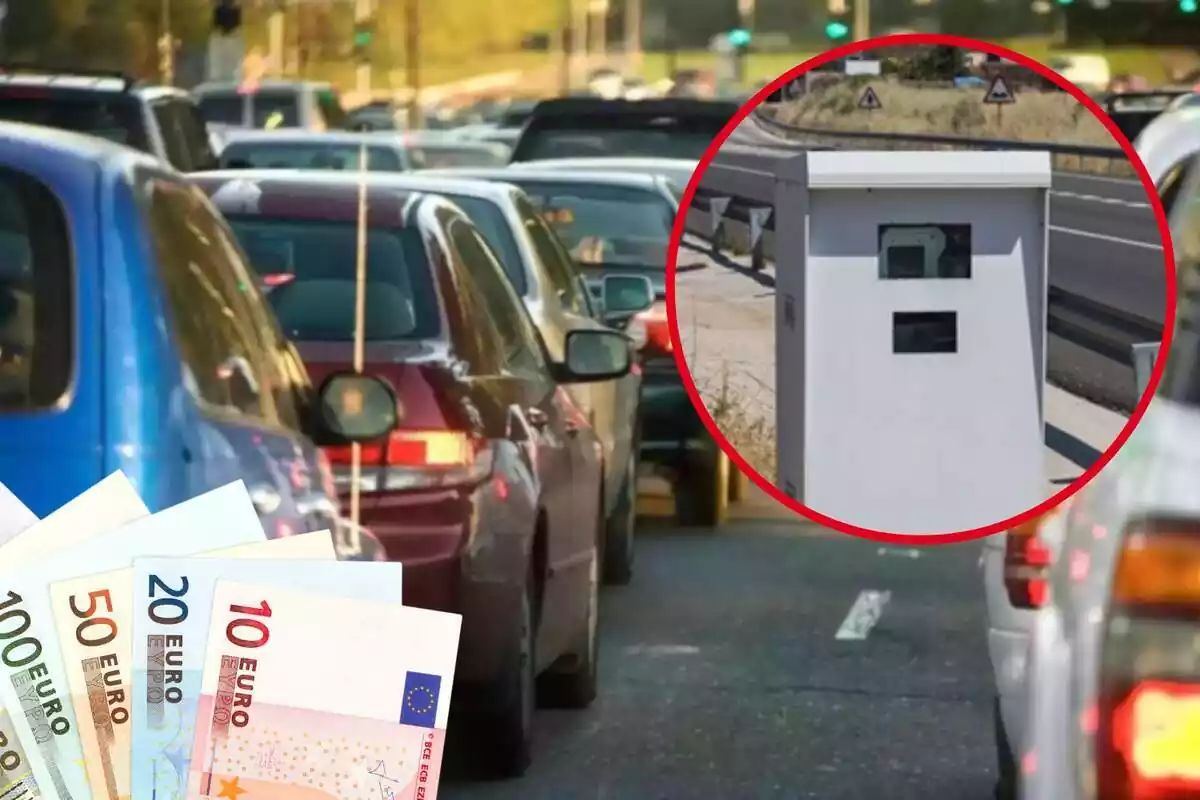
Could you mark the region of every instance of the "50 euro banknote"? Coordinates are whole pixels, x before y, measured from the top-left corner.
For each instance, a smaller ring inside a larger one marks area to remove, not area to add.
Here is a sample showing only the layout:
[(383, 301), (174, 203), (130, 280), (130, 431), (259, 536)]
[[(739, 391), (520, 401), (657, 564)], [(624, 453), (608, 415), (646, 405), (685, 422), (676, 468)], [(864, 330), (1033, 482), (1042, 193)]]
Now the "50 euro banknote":
[(461, 623), (459, 615), (264, 585), (222, 580), (215, 590), (188, 783), (188, 797), (241, 797), (259, 800), (376, 800), (380, 798), (432, 800), (436, 797)]
[(214, 593), (219, 579), (252, 580), (256, 583), (399, 604), (402, 599), (402, 567), (401, 563), (299, 560), (261, 560), (266, 548), (256, 551), (254, 558), (212, 558), (140, 559), (135, 562), (135, 582), (139, 589), (139, 611), (135, 619), (135, 645), (133, 753), (133, 797), (179, 800), (186, 796), (192, 744), (194, 738)]
[[(75, 711), (91, 795), (98, 800), (127, 800), (131, 795), (132, 728), (140, 710), (132, 687), (137, 665), (134, 661), (135, 601), (134, 571), (133, 567), (62, 580), (50, 585), (50, 594), (72, 707)], [(261, 541), (203, 553), (197, 558), (227, 556), (251, 558), (259, 553), (281, 557), (334, 559), (331, 533), (324, 531), (272, 541)], [(88, 618), (96, 623), (80, 622), (80, 612), (97, 611)]]

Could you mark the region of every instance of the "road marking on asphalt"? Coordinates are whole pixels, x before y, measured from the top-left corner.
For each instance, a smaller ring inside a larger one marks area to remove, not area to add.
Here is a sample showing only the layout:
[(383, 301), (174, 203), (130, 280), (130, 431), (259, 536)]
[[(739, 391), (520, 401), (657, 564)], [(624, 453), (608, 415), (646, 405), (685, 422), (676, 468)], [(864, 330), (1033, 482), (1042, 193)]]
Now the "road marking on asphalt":
[(1142, 208), (1147, 209), (1152, 208), (1148, 202), (1130, 201), (1117, 198), (1071, 192), (1056, 190), (1051, 190), (1050, 194), (1057, 197), (1073, 199), (1088, 202), (1095, 202), (1132, 208)]
[(626, 646), (625, 650), (626, 654), (631, 655), (667, 656), (688, 655), (697, 655), (700, 651), (698, 647), (687, 645), (639, 645)]
[(885, 547), (880, 547), (877, 551), (877, 555), (882, 556), (891, 556), (908, 558), (913, 560), (920, 558), (920, 550), (913, 548), (904, 549)]
[(865, 640), (882, 615), (884, 606), (891, 600), (891, 591), (865, 590), (861, 592), (842, 623), (835, 636), (836, 640)]
[(1152, 250), (1160, 251), (1163, 249), (1161, 243), (1153, 243), (1127, 239), (1119, 237), (1088, 231), (1083, 231), (1075, 229), (1052, 225), (1048, 226), (1051, 231), (1058, 232), (1090, 238)]

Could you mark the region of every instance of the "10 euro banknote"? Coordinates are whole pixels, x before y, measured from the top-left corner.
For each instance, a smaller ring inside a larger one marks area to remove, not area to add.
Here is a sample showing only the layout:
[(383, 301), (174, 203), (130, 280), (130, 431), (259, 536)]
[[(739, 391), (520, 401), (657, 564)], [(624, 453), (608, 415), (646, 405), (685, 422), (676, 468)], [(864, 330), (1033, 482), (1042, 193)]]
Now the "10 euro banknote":
[(402, 598), (402, 565), (398, 563), (291, 560), (281, 560), (264, 561), (241, 558), (138, 559), (135, 563), (135, 584), (138, 588), (140, 609), (135, 621), (135, 716), (133, 736), (133, 796), (165, 800), (180, 800), (187, 796), (187, 781), (202, 684), (202, 673), (218, 579), (253, 580), (260, 583), (399, 604)]
[(436, 797), (461, 623), (459, 615), (261, 584), (218, 580), (214, 594), (188, 782), (189, 797), (243, 796), (257, 800), (373, 800), (396, 797), (432, 800)]

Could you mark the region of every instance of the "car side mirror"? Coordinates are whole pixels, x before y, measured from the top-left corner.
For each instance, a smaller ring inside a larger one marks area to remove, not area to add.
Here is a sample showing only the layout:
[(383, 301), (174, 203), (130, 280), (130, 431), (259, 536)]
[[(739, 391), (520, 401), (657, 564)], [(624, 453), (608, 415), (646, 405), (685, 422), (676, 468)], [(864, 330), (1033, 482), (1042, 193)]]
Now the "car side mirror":
[(323, 433), (349, 443), (373, 441), (385, 437), (394, 430), (398, 423), (398, 406), (396, 394), (391, 385), (380, 378), (351, 371), (341, 371), (329, 375), (321, 384), (317, 393), (317, 415)]
[(602, 280), (602, 288), (603, 308), (606, 319), (626, 317), (651, 308), (655, 300), (654, 287), (648, 277), (637, 275), (605, 275)]
[(610, 330), (584, 329), (568, 332), (565, 342), (565, 357), (557, 376), (562, 383), (584, 383), (611, 380), (621, 378), (630, 372), (633, 360), (631, 339), (621, 332)]

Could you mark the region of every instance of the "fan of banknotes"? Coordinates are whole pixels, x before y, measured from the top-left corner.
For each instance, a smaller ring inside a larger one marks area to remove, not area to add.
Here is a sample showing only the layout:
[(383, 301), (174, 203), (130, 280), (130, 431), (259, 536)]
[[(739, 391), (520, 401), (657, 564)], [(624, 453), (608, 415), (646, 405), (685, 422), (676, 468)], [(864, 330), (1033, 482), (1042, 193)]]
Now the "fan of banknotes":
[(328, 530), (268, 541), (243, 483), (230, 484), (152, 515), (124, 474), (115, 473), (40, 522), (6, 489), (0, 495), (0, 799), (163, 800), (205, 797), (250, 800), (342, 800), (436, 797), (461, 620), (457, 615), (402, 606), (401, 564), (337, 561)]

